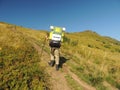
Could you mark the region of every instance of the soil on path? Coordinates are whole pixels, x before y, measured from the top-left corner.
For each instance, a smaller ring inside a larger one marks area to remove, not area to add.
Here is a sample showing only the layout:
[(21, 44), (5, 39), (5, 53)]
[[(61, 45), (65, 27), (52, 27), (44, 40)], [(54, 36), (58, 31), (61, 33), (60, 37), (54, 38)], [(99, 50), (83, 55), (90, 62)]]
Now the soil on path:
[[(40, 46), (34, 43), (33, 44), (34, 48), (37, 50), (40, 57), (40, 61), (41, 59), (40, 64), (41, 65), (45, 66), (45, 68), (47, 72), (50, 76), (50, 82), (52, 86), (51, 85), (51, 90), (71, 90), (71, 89), (68, 84), (65, 78), (65, 76), (69, 74), (83, 89), (84, 90), (97, 90), (95, 88), (89, 85), (83, 81), (78, 78), (77, 75), (76, 75), (72, 72), (70, 70), (66, 64), (65, 63), (62, 67), (62, 72), (61, 70), (57, 71), (56, 72), (55, 67), (50, 67), (48, 64), (49, 58), (50, 58), (48, 54), (49, 53), (47, 53), (44, 51), (43, 50)], [(41, 53), (42, 51), (42, 55)]]

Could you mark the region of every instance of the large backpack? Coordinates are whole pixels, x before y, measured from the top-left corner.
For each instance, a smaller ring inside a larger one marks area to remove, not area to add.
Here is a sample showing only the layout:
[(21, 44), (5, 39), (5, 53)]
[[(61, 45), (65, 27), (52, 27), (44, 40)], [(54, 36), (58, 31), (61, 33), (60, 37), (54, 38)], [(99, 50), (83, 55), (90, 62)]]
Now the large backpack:
[(63, 35), (63, 31), (62, 28), (58, 27), (53, 27), (55, 28), (51, 31), (49, 36), (51, 37), (49, 37), (50, 41), (49, 45), (52, 47), (60, 48), (61, 44), (60, 44), (63, 38), (62, 33)]

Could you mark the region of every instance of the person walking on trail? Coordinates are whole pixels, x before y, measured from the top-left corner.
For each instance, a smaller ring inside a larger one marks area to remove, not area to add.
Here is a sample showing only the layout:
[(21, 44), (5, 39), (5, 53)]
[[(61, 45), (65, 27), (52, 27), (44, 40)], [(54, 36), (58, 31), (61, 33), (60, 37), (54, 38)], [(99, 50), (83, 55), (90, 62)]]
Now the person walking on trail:
[(60, 54), (59, 50), (61, 46), (61, 42), (63, 42), (63, 40), (65, 28), (58, 27), (50, 26), (51, 32), (49, 34), (49, 38), (48, 36), (49, 41), (49, 45), (51, 50), (50, 51), (51, 60), (47, 63), (52, 67), (53, 67), (55, 63), (56, 65), (56, 70), (59, 70)]

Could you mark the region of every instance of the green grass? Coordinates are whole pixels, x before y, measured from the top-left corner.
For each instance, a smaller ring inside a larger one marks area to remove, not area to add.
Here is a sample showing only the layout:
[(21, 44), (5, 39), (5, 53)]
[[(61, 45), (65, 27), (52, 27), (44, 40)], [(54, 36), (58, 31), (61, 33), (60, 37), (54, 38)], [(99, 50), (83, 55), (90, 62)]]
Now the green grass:
[[(47, 75), (43, 68), (45, 67), (43, 67), (38, 65), (40, 61), (39, 58), (37, 51), (35, 49), (32, 44), (33, 42), (40, 46), (44, 45), (44, 41), (47, 31), (41, 30), (42, 31), (36, 30), (34, 30), (14, 25), (3, 23), (0, 27), (0, 80), (0, 89), (16, 90), (20, 89), (27, 90), (31, 89), (34, 90), (41, 90), (45, 88), (49, 88), (49, 84), (47, 80), (49, 80)], [(93, 86), (98, 90), (108, 90), (109, 87), (106, 86), (102, 83), (106, 82), (110, 84), (113, 87), (120, 89), (120, 42), (116, 40), (109, 37), (105, 37), (101, 36), (98, 34), (89, 30), (86, 30), (88, 31), (73, 33), (66, 33), (64, 40), (62, 44), (61, 51), (66, 57), (64, 58), (69, 58), (69, 60), (67, 63), (71, 69), (71, 71), (77, 75), (80, 78), (89, 84)], [(76, 90), (80, 90), (76, 88), (79, 85), (70, 77), (72, 76), (68, 76), (66, 77), (70, 85), (74, 84), (73, 85), (72, 88)], [(49, 48), (47, 44), (44, 49), (48, 54), (49, 52)]]
[[(73, 72), (80, 78), (89, 84), (95, 87), (96, 87), (97, 90), (108, 90), (106, 86), (103, 85), (103, 82), (106, 81), (112, 86), (117, 88), (120, 89), (120, 75), (119, 77), (120, 71), (120, 55), (119, 51), (120, 47), (120, 42), (116, 40), (107, 37), (103, 37), (93, 32), (89, 31), (84, 31), (86, 32), (75, 33), (67, 34), (66, 37), (62, 50), (68, 57), (71, 56), (69, 61), (67, 64), (71, 67), (71, 71)], [(71, 42), (77, 42), (77, 44), (72, 45)]]
[[(0, 90), (35, 90), (43, 90), (47, 88), (49, 88), (48, 77), (48, 76), (44, 70), (44, 68), (43, 67), (39, 65), (40, 60), (38, 54), (38, 53), (28, 39), (29, 37), (30, 41), (32, 39), (28, 36), (23, 34), (25, 34), (24, 32), (19, 32), (20, 26), (18, 29), (14, 30), (8, 24), (8, 26), (0, 28)], [(32, 37), (34, 40), (35, 38), (34, 36), (34, 38)]]
[(83, 88), (70, 76), (68, 75), (65, 77), (67, 81), (69, 83), (69, 87), (70, 86), (72, 90), (83, 90)]

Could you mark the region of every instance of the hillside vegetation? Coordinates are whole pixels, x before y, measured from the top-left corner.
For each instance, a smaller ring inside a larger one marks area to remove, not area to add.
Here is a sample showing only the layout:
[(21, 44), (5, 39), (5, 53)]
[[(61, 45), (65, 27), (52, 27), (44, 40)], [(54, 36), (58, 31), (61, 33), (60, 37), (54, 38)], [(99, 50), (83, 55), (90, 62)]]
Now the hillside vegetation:
[[(48, 76), (47, 75), (44, 71), (44, 69), (38, 65), (38, 61), (39, 63), (40, 61), (37, 51), (34, 48), (32, 44), (30, 43), (32, 39), (31, 37), (34, 37), (35, 34), (37, 38), (38, 33), (40, 34), (39, 37), (42, 35), (42, 32), (38, 32), (26, 29), (27, 28), (23, 28), (16, 26), (12, 25), (3, 23), (0, 23), (1, 27), (0, 25), (0, 90), (42, 90), (46, 88), (48, 88), (48, 84), (46, 80)], [(29, 36), (26, 35), (29, 34)]]
[[(33, 43), (35, 43), (41, 47), (44, 42), (44, 39), (47, 32), (43, 30), (34, 30), (26, 28), (1, 22), (0, 25), (0, 90), (43, 90), (47, 89), (48, 90), (50, 89), (49, 76), (45, 69), (46, 68), (42, 66), (44, 65), (39, 65), (38, 62), (41, 62), (39, 54), (33, 46)], [(114, 39), (107, 37), (100, 36), (100, 35), (96, 33), (89, 30), (85, 30), (87, 31), (72, 33), (66, 33), (65, 36), (64, 41), (61, 48), (61, 56), (63, 56), (66, 60), (66, 64), (70, 71), (76, 75), (81, 79), (90, 85), (96, 88), (96, 90), (114, 90), (119, 90), (120, 88), (120, 42)], [(68, 83), (72, 90), (83, 90), (77, 82), (68, 74), (65, 77), (68, 82)], [(49, 54), (49, 48), (47, 44), (44, 49), (44, 53), (45, 52)], [(62, 72), (63, 67), (60, 71)]]
[(88, 83), (93, 86), (96, 87), (97, 90), (114, 90), (110, 87), (106, 87), (109, 85), (110, 85), (119, 89), (120, 89), (120, 52), (120, 42), (116, 40), (112, 39), (108, 37), (103, 37), (94, 32), (88, 30), (83, 32), (77, 33), (69, 33), (66, 35), (64, 44), (62, 50), (66, 56), (67, 57), (71, 58), (70, 59), (67, 63), (70, 67), (71, 71), (75, 73), (80, 78)]

